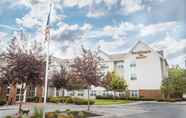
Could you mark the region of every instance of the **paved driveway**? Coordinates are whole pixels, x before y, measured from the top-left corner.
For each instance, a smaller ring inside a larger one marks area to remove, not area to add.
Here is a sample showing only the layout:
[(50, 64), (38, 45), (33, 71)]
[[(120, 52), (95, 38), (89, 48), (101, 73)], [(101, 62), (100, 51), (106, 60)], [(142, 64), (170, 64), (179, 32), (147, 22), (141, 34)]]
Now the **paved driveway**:
[[(166, 103), (148, 102), (136, 102), (138, 103), (133, 103), (126, 105), (121, 105), (103, 106), (91, 106), (91, 110), (94, 112), (101, 114), (104, 114), (105, 116), (100, 118), (186, 118), (186, 103)], [(87, 107), (85, 106), (72, 105), (56, 104), (47, 104), (45, 108), (46, 108), (46, 111), (65, 110), (65, 109), (82, 110), (86, 110)], [(7, 115), (10, 114), (15, 114), (17, 110), (17, 106), (6, 106), (4, 107), (0, 107), (0, 118), (2, 118)], [(33, 108), (34, 105), (35, 107), (35, 104), (30, 104), (23, 106), (26, 108)]]

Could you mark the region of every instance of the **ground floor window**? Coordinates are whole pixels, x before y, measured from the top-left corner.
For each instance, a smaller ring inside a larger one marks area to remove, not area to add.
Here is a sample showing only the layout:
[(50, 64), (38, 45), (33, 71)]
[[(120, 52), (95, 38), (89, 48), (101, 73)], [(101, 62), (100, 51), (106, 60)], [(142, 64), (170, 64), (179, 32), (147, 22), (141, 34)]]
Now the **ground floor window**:
[(90, 96), (96, 96), (96, 90), (92, 90)]
[(59, 96), (59, 93), (60, 89), (56, 89), (56, 96)]
[(78, 96), (83, 96), (84, 94), (84, 92), (82, 91), (78, 91)]
[(131, 90), (130, 92), (130, 96), (134, 97), (138, 97), (139, 95), (139, 91), (137, 90)]
[(27, 91), (27, 96), (32, 97), (34, 97), (36, 93), (35, 94), (36, 90), (35, 89), (37, 88), (34, 87), (29, 87)]
[(75, 95), (75, 91), (68, 91), (69, 96), (74, 96)]

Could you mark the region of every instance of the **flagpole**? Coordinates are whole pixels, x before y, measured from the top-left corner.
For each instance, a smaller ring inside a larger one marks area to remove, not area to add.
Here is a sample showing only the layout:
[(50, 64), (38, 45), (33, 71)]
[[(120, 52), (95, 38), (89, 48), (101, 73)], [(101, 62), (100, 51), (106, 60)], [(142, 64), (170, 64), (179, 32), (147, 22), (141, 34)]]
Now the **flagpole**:
[(45, 87), (44, 91), (45, 89), (44, 94), (44, 104), (46, 104), (47, 98), (47, 94), (48, 82), (48, 78), (49, 64), (49, 54), (50, 48), (49, 50), (50, 46), (50, 34), (49, 32), (46, 36), (47, 50), (46, 60), (46, 64), (45, 77)]
[(43, 108), (44, 106), (43, 111), (43, 118), (45, 118), (45, 109), (47, 101), (47, 96), (48, 84), (48, 80), (49, 66), (49, 60), (50, 46), (50, 25), (49, 27), (50, 23), (50, 17), (52, 5), (52, 2), (50, 2), (50, 8), (49, 13), (47, 18), (47, 22), (45, 32), (45, 38), (47, 50), (45, 51), (47, 51), (46, 56), (46, 63), (45, 78), (45, 84), (44, 88), (45, 86), (44, 91), (44, 97)]

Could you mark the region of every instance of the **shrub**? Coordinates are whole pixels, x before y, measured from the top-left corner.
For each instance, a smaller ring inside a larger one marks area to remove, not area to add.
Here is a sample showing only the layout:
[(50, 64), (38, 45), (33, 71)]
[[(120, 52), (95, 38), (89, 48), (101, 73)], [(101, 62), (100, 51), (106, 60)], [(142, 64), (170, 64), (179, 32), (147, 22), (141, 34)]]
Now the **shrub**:
[(96, 99), (113, 99), (113, 96), (111, 95), (107, 96), (96, 96)]
[(182, 99), (159, 99), (156, 101), (161, 102), (179, 102), (184, 100)]
[(72, 104), (73, 102), (73, 101), (72, 97), (66, 97), (65, 102), (66, 103)]
[(34, 110), (32, 118), (43, 118), (43, 110), (44, 109), (40, 108), (35, 107)]
[(6, 98), (4, 97), (0, 97), (0, 105), (5, 105), (6, 103)]
[(11, 116), (7, 116), (4, 118), (14, 118)]
[[(78, 98), (74, 98), (72, 99), (74, 104), (81, 105), (87, 105), (88, 104), (88, 100), (86, 99)], [(95, 101), (93, 100), (89, 100), (89, 104), (91, 105), (95, 104)]]
[[(75, 97), (74, 98), (70, 97), (49, 97), (48, 100), (48, 102), (55, 103), (63, 103), (72, 104), (83, 105), (87, 105), (88, 104), (88, 100), (86, 99), (79, 98)], [(90, 106), (91, 105), (95, 103), (95, 101), (94, 100), (90, 100), (89, 104), (90, 102)]]
[[(157, 100), (152, 98), (136, 97), (128, 97), (122, 96), (124, 97), (115, 97), (115, 100), (125, 100), (138, 101), (152, 101)], [(113, 97), (111, 96), (96, 96), (96, 99), (113, 99)]]
[(59, 103), (63, 100), (62, 99), (61, 97), (49, 97), (48, 100), (48, 102), (55, 103)]
[[(27, 97), (26, 100), (28, 102), (37, 102), (35, 103), (39, 102), (40, 97), (36, 96), (34, 97)], [(42, 98), (42, 102), (44, 100), (43, 96)]]

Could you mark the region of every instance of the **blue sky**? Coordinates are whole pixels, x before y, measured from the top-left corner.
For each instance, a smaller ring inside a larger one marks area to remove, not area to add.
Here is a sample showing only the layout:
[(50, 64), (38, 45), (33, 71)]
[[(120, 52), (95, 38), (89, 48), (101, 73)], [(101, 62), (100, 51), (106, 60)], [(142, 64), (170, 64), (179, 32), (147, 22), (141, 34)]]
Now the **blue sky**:
[[(51, 17), (52, 38), (51, 47), (51, 51), (55, 56), (63, 58), (69, 58), (79, 54), (80, 47), (83, 45), (88, 48), (94, 48), (99, 47), (106, 52), (110, 53), (127, 52), (134, 44), (137, 40), (142, 40), (157, 50), (164, 50), (167, 58), (170, 65), (175, 64), (184, 65), (184, 59), (186, 51), (184, 51), (184, 47), (186, 47), (186, 12), (186, 4), (185, 0), (53, 0), (53, 8)], [(46, 22), (47, 15), (49, 10), (49, 0), (0, 0), (0, 45), (5, 45), (10, 38), (19, 35), (20, 26), (23, 27), (27, 40), (35, 39), (36, 40), (43, 40), (43, 32)]]

